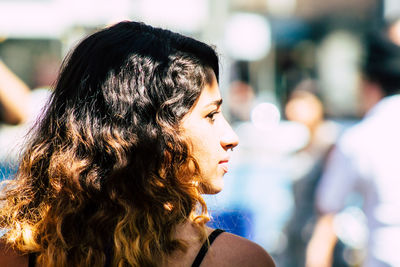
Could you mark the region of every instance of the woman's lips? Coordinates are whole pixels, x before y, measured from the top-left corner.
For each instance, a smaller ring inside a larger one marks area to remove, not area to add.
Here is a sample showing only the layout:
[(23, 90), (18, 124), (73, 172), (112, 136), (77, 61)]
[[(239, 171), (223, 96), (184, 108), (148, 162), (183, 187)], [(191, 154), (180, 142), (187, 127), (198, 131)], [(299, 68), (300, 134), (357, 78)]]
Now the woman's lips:
[(230, 160), (223, 160), (219, 162), (219, 164), (223, 170), (225, 174), (226, 173), (228, 172), (228, 161)]

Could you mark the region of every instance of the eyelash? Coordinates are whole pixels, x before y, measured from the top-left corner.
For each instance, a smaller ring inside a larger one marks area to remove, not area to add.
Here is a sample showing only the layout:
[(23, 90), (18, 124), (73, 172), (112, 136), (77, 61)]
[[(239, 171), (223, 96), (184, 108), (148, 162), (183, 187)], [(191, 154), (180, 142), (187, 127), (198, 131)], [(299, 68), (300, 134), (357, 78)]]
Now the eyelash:
[(215, 120), (215, 115), (219, 114), (221, 112), (219, 111), (213, 111), (207, 115), (206, 118), (207, 118), (212, 122), (216, 121)]

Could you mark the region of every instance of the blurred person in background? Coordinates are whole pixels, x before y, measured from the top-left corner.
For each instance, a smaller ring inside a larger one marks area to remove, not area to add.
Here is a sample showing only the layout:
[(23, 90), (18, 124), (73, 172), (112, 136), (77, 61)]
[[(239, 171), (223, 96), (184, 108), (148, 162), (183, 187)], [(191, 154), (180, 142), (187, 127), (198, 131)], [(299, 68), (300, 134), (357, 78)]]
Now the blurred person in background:
[(223, 177), (228, 170), (229, 153), (238, 143), (237, 136), (223, 116), (221, 108), (222, 100), (218, 85), (219, 75), (219, 59), (213, 48), (194, 39), (172, 32), (140, 23), (125, 21), (101, 30), (85, 38), (66, 58), (45, 114), (33, 131), (15, 178), (2, 188), (2, 208), (0, 212), (0, 226), (6, 229), (0, 248), (0, 266), (240, 266), (275, 266), (269, 254), (260, 246), (244, 238), (206, 226), (209, 216), (202, 194), (216, 194), (223, 189)]
[[(304, 266), (306, 246), (311, 236), (316, 218), (315, 207), (315, 192), (316, 186), (321, 177), (327, 156), (336, 140), (338, 131), (338, 124), (324, 118), (324, 109), (323, 104), (317, 95), (318, 86), (316, 80), (307, 78), (301, 80), (290, 94), (289, 98), (284, 109), (287, 120), (299, 123), (305, 126), (309, 132), (309, 139), (307, 144), (300, 150), (295, 152), (290, 158), (295, 169), (293, 180), (294, 212), (285, 229), (285, 233), (288, 239), (288, 244), (284, 251), (280, 256), (282, 266), (292, 267)], [(340, 258), (335, 261), (340, 262)]]
[(400, 47), (391, 41), (386, 29), (367, 34), (365, 44), (366, 52), (362, 71), (364, 75), (361, 88), (361, 100), (366, 113), (362, 121), (345, 132), (338, 141), (328, 158), (327, 165), (317, 189), (316, 205), (320, 215), (313, 234), (307, 248), (306, 267), (316, 267), (331, 266), (333, 249), (337, 240), (334, 224), (335, 215), (344, 209), (349, 195), (357, 191), (363, 198), (362, 208), (366, 216), (369, 233), (365, 259), (363, 265), (369, 267), (377, 267), (400, 266), (400, 196), (399, 192), (400, 184), (400, 126), (399, 122), (400, 112), (400, 96), (398, 95), (400, 87)]
[(0, 60), (0, 180), (9, 178), (15, 171), (15, 167), (16, 161), (11, 152), (16, 144), (16, 132), (19, 132), (20, 126), (24, 125), (28, 119), (29, 115), (30, 92), (29, 87), (17, 76)]
[(33, 68), (34, 72), (35, 87), (31, 90), (21, 78), (20, 78), (12, 71), (0, 59), (0, 180), (9, 179), (15, 173), (18, 162), (18, 158), (22, 149), (21, 145), (27, 132), (32, 125), (41, 113), (44, 106), (48, 100), (50, 95), (50, 86), (55, 80), (59, 62), (56, 58), (45, 58), (37, 63)]
[(18, 77), (0, 60), (0, 120), (2, 123), (15, 125), (20, 124), (26, 121), (28, 116), (28, 112), (27, 107), (29, 100), (30, 90), (28, 86)]
[(324, 106), (317, 94), (318, 88), (317, 81), (309, 78), (308, 78), (299, 82), (299, 83), (291, 93), (285, 107), (285, 116), (290, 121), (301, 123), (302, 125), (306, 126), (310, 134), (309, 142), (303, 150), (308, 152), (313, 155), (315, 154), (315, 158), (320, 158), (320, 156), (325, 154), (327, 150), (331, 147), (336, 138), (336, 132), (335, 132), (337, 125), (331, 121), (324, 119)]

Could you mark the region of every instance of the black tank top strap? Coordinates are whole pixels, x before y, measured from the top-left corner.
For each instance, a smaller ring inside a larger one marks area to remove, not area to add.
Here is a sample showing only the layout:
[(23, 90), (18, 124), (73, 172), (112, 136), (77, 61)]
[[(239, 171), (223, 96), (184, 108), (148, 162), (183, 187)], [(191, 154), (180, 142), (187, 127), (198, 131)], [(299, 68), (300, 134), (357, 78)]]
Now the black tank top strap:
[(192, 267), (199, 267), (205, 256), (209, 248), (214, 241), (221, 233), (225, 232), (225, 231), (220, 229), (216, 229), (209, 235), (208, 240), (207, 240), (204, 242), (192, 265)]
[(28, 267), (35, 267), (36, 263), (36, 253), (30, 253), (28, 256)]

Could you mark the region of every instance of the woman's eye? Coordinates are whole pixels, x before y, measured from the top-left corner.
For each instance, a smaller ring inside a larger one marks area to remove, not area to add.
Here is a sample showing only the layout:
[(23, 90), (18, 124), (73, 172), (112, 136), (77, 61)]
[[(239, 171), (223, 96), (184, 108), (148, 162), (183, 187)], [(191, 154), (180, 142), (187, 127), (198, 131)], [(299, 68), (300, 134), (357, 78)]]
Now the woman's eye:
[(215, 120), (215, 116), (219, 113), (221, 112), (218, 111), (214, 111), (210, 113), (205, 117), (208, 119), (212, 122), (216, 121)]

